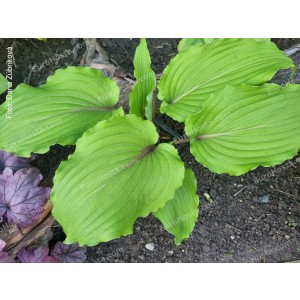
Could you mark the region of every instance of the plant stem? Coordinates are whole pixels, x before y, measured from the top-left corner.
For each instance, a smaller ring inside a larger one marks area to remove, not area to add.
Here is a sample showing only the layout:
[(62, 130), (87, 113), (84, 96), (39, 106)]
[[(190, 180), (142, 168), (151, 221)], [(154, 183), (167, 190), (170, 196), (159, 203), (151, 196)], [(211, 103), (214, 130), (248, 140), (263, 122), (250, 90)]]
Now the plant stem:
[(184, 139), (175, 140), (170, 143), (174, 145), (178, 144), (189, 143), (190, 142), (190, 138), (182, 138)]
[(156, 120), (155, 123), (157, 125), (172, 136), (173, 138), (180, 139), (181, 136), (166, 125), (161, 121), (160, 120)]

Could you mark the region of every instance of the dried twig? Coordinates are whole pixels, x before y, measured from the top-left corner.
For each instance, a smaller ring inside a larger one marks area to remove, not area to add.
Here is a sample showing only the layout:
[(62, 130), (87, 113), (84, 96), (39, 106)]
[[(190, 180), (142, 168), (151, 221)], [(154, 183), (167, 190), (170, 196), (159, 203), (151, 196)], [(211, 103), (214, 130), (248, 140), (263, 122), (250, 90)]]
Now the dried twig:
[(235, 197), (245, 189), (246, 189), (246, 186), (244, 187), (239, 191), (233, 195)]
[(226, 226), (235, 230), (240, 233), (241, 233), (243, 232), (239, 229), (231, 225), (227, 224), (226, 225)]

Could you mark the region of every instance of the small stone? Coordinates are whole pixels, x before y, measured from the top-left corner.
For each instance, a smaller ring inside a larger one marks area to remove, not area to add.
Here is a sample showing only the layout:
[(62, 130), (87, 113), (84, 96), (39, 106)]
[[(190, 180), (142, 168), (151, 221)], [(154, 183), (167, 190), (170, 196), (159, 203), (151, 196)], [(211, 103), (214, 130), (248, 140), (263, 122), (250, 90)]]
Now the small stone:
[(145, 245), (145, 248), (149, 250), (150, 251), (154, 251), (155, 245), (154, 247), (154, 243), (149, 243)]
[(168, 251), (168, 253), (169, 255), (173, 255), (175, 253), (173, 252), (175, 251), (172, 250)]
[(230, 236), (230, 237), (233, 241), (235, 238), (234, 236)]
[(269, 203), (270, 200), (268, 199), (270, 198), (269, 195), (262, 195), (264, 196), (259, 196), (259, 198), (258, 199), (260, 203), (265, 203), (263, 204)]
[(213, 201), (210, 194), (208, 193), (204, 193), (204, 195), (206, 199), (209, 203), (212, 203)]

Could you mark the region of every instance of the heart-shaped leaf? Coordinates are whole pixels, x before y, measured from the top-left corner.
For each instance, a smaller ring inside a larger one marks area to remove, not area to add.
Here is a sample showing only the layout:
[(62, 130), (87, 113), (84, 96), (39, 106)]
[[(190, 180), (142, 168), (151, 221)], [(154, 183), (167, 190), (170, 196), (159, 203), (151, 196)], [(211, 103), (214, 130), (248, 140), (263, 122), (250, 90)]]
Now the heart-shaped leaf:
[(58, 263), (61, 262), (57, 259), (49, 255), (49, 249), (46, 247), (40, 247), (38, 248), (23, 248), (18, 252), (17, 256), (21, 263)]
[(9, 103), (7, 100), (0, 108), (0, 149), (4, 150), (8, 152), (13, 152), (20, 156), (29, 157), (31, 152), (38, 153), (46, 153), (52, 144), (59, 144), (64, 145), (75, 144), (76, 140), (89, 128), (93, 126), (100, 121), (107, 119), (116, 114), (123, 114), (122, 108), (116, 110), (115, 107), (119, 97), (119, 89), (116, 83), (110, 79), (105, 77), (98, 71), (94, 69), (86, 67), (67, 67), (69, 68), (57, 70), (56, 73), (48, 78), (47, 83), (38, 88), (32, 87), (26, 84), (20, 84), (12, 93), (11, 109), (8, 115), (7, 111)]
[(172, 145), (166, 144), (156, 145), (158, 138), (155, 126), (149, 121), (143, 120), (133, 115), (128, 115), (124, 117), (118, 116), (106, 121), (100, 122), (85, 133), (78, 141), (76, 145), (76, 151), (66, 162), (62, 162), (55, 176), (54, 185), (51, 196), (54, 205), (53, 214), (56, 219), (62, 226), (67, 236), (65, 243), (69, 244), (77, 242), (81, 245), (94, 245), (127, 235), (132, 233), (135, 220), (139, 217), (144, 217), (164, 206), (167, 201), (173, 198), (177, 189), (181, 186), (184, 175), (184, 166), (178, 155), (177, 151)]
[(187, 238), (191, 233), (195, 225), (198, 215), (199, 198), (196, 193), (197, 187), (197, 182), (194, 174), (191, 169), (186, 169), (184, 179), (181, 187), (177, 190), (174, 198), (168, 201), (164, 207), (160, 209), (154, 214), (162, 223), (167, 231), (176, 236), (174, 240), (176, 245), (180, 245), (182, 241)]
[(51, 256), (52, 256), (59, 260), (60, 262), (65, 263), (81, 263), (85, 262), (86, 258), (86, 250), (84, 247), (80, 247), (77, 243), (69, 245), (65, 244), (62, 242), (57, 242), (54, 247), (54, 248), (51, 252)]
[(10, 168), (6, 168), (0, 176), (0, 217), (5, 217), (9, 223), (15, 224), (21, 227), (27, 227), (35, 220), (36, 220), (43, 211), (43, 207), (47, 200), (49, 199), (50, 189), (45, 187), (38, 187), (42, 179), (42, 176), (37, 169), (32, 168), (28, 169), (20, 169), (14, 174)]
[(269, 41), (259, 42), (254, 39), (226, 39), (224, 40), (217, 40), (206, 46), (192, 46), (186, 51), (180, 52), (170, 63), (165, 70), (158, 86), (159, 91), (158, 98), (163, 101), (161, 105), (161, 112), (165, 113), (174, 119), (180, 122), (185, 121), (187, 117), (200, 111), (205, 100), (213, 93), (223, 88), (227, 85), (235, 85), (241, 83), (252, 85), (260, 85), (270, 80), (278, 69), (294, 67), (292, 60), (279, 50), (276, 45)]
[(28, 163), (28, 159), (19, 157), (15, 155), (12, 153), (8, 153), (0, 150), (0, 174), (2, 174), (4, 169), (7, 167), (8, 167), (14, 171), (16, 171), (23, 168), (29, 168), (30, 166)]
[(274, 84), (266, 84), (261, 87), (253, 87), (244, 85), (238, 86), (229, 86), (209, 98), (205, 103), (201, 112), (188, 118), (186, 122), (186, 133), (191, 139), (191, 151), (198, 161), (215, 173), (228, 173), (232, 175), (240, 175), (259, 166), (267, 167), (277, 165), (296, 155), (300, 147), (300, 85), (289, 85), (284, 88)]

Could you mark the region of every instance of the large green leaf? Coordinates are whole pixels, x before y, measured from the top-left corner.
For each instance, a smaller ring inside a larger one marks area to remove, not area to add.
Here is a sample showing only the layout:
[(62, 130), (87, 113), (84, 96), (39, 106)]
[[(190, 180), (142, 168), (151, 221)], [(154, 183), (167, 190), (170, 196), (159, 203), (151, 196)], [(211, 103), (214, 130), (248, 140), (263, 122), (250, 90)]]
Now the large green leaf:
[(66, 145), (71, 144), (75, 144), (76, 140), (89, 128), (93, 126), (100, 121), (107, 119), (116, 114), (123, 114), (122, 108), (114, 109), (119, 97), (119, 89), (115, 82), (108, 78), (106, 78), (98, 71), (94, 69), (85, 67), (67, 67), (69, 68), (59, 70), (52, 76), (48, 78), (47, 83), (38, 88), (32, 87), (26, 84), (21, 84), (12, 92), (12, 114), (7, 117), (8, 100), (0, 108), (0, 149), (15, 153), (20, 156), (29, 157), (31, 152), (39, 153), (43, 153), (47, 151), (51, 145), (56, 144)]
[(218, 39), (210, 38), (182, 38), (178, 45), (178, 52), (180, 52), (185, 51), (189, 49), (189, 47), (196, 45), (206, 45), (211, 43), (215, 40), (217, 40)]
[(134, 59), (134, 65), (135, 69), (134, 73), (137, 80), (132, 91), (129, 96), (130, 113), (135, 114), (140, 117), (145, 118), (152, 120), (153, 108), (153, 92), (155, 88), (156, 84), (156, 79), (154, 71), (151, 68), (151, 60), (149, 52), (147, 46), (146, 39), (141, 39), (140, 45), (137, 47)]
[(8, 88), (8, 82), (4, 76), (0, 73), (0, 95), (5, 92)]
[(62, 163), (57, 171), (51, 196), (54, 206), (53, 215), (62, 226), (67, 236), (66, 243), (78, 242), (82, 245), (94, 245), (133, 233), (133, 224), (138, 217), (144, 217), (164, 206), (166, 202), (174, 197), (176, 191), (182, 184), (184, 173), (184, 167), (174, 147), (168, 144), (161, 144), (157, 146), (158, 136), (155, 126), (149, 121), (140, 119), (134, 115), (128, 115), (124, 117), (117, 116), (106, 121), (100, 122), (88, 131), (77, 141), (75, 154), (71, 156), (68, 161)]
[(188, 118), (186, 122), (186, 133), (191, 139), (191, 151), (198, 161), (212, 171), (218, 173), (228, 173), (232, 175), (240, 175), (261, 165), (267, 167), (277, 165), (296, 155), (300, 147), (300, 85), (292, 85), (282, 88), (274, 84), (266, 84), (261, 87), (252, 87), (244, 85), (236, 86), (229, 86), (217, 93), (212, 95), (205, 103), (201, 112)]
[(162, 223), (167, 231), (176, 236), (174, 240), (176, 245), (180, 245), (182, 241), (187, 238), (191, 233), (195, 225), (198, 215), (199, 198), (196, 193), (197, 187), (197, 182), (194, 174), (191, 169), (185, 169), (185, 176), (182, 185), (176, 192), (174, 199), (168, 201), (164, 207), (160, 209), (154, 214)]
[(200, 111), (204, 101), (213, 93), (230, 84), (235, 85), (241, 83), (252, 85), (260, 85), (271, 79), (276, 71), (281, 68), (285, 68), (294, 67), (292, 60), (284, 55), (274, 44), (268, 41), (262, 42), (258, 42), (254, 39), (226, 39), (220, 42), (214, 42), (208, 46), (192, 46), (187, 51), (181, 52), (172, 60), (165, 70), (158, 86), (159, 90), (158, 98), (163, 101), (161, 107), (161, 112), (166, 113), (174, 119), (180, 122), (184, 121), (187, 117)]
[[(198, 45), (205, 45), (209, 48), (211, 44), (216, 42), (218, 43), (223, 40), (225, 40), (222, 38), (182, 38), (178, 45), (178, 52), (180, 52), (188, 50), (191, 46)], [(252, 39), (258, 42), (272, 41), (271, 40), (270, 38), (254, 38)], [(229, 40), (234, 41), (237, 39), (226, 39)]]

